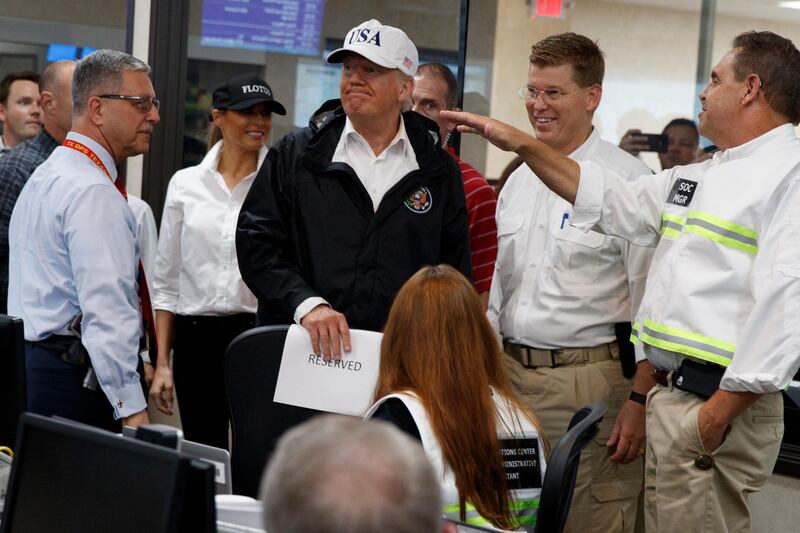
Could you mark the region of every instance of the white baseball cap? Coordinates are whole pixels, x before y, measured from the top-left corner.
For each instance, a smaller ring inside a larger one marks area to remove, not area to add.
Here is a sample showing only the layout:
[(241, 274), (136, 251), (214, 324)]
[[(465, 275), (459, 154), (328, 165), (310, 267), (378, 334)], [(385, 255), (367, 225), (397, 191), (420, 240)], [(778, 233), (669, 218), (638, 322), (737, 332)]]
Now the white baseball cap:
[(387, 68), (396, 69), (410, 76), (415, 76), (419, 62), (417, 49), (405, 32), (395, 27), (383, 25), (375, 18), (362, 23), (350, 30), (344, 40), (342, 47), (330, 53), (326, 59), (328, 63), (341, 63), (345, 53), (350, 52), (360, 55), (376, 64)]

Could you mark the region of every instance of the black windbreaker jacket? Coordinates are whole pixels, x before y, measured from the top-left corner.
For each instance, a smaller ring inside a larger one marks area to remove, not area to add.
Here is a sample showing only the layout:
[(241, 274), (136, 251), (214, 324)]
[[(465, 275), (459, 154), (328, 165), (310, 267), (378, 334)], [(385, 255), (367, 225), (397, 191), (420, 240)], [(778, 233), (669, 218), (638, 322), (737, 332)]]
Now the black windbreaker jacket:
[(345, 115), (337, 99), (323, 105), (307, 127), (285, 135), (269, 152), (255, 179), (239, 215), (236, 242), (239, 266), (243, 279), (259, 300), (258, 324), (291, 324), (296, 307), (310, 296), (322, 296), (336, 310), (345, 314), (350, 327), (380, 331), (385, 323), (393, 297), (405, 281), (424, 265), (448, 263), (471, 279), (468, 223), (462, 179), (456, 161), (435, 144), (436, 124), (413, 112), (403, 114), (407, 134), (417, 158), (419, 169), (408, 174), (386, 193), (375, 213), (368, 193), (350, 165), (330, 162), (345, 125)]

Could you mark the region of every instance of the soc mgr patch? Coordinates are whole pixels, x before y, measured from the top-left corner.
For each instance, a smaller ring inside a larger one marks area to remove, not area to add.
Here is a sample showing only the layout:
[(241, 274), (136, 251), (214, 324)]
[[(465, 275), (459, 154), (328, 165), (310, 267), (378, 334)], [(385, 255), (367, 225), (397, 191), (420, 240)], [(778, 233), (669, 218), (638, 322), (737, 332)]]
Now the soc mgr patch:
[(432, 196), (430, 192), (426, 187), (422, 186), (413, 191), (404, 201), (404, 205), (411, 211), (417, 214), (423, 214), (428, 212), (432, 206)]
[(697, 182), (679, 178), (674, 183), (670, 191), (667, 199), (667, 203), (683, 207), (687, 207), (691, 202), (697, 187)]

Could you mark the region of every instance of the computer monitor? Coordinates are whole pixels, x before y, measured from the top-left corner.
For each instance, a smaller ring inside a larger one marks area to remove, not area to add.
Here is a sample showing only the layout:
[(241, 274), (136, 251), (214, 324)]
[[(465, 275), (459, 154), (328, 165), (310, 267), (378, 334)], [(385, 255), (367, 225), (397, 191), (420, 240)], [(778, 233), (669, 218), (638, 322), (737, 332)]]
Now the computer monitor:
[(16, 432), (19, 415), (26, 410), (26, 386), (24, 348), (23, 324), (22, 319), (0, 314), (0, 446), (13, 446), (16, 440)]
[[(213, 474), (207, 465), (194, 463), (182, 458), (178, 452), (151, 444), (122, 438), (112, 433), (76, 423), (25, 413), (20, 418), (17, 445), (0, 533), (42, 533), (51, 531), (94, 533), (112, 531), (116, 533), (177, 532), (188, 529), (182, 526), (182, 514), (196, 504), (194, 518), (213, 524)], [(212, 530), (195, 525), (195, 531)], [(200, 479), (201, 491), (194, 484)]]

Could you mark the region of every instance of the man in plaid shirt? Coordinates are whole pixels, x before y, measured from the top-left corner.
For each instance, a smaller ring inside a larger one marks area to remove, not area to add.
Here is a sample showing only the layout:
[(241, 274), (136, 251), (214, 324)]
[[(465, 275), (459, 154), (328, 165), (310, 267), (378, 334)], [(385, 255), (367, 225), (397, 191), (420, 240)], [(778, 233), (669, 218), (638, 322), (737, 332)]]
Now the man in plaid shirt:
[(70, 61), (60, 61), (49, 64), (44, 70), (40, 79), (41, 110), (44, 126), (36, 136), (20, 144), (5, 154), (0, 160), (0, 313), (7, 313), (9, 253), (8, 242), (9, 221), (16, 201), (23, 187), (34, 170), (47, 159), (54, 149), (62, 143), (71, 125), (72, 106), (71, 95), (71, 84), (74, 62)]

